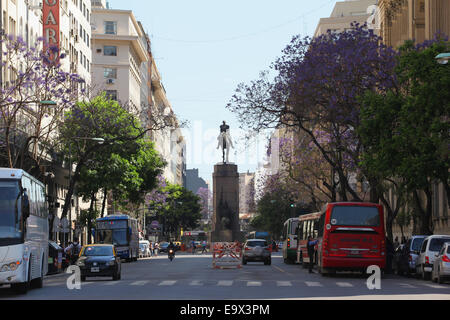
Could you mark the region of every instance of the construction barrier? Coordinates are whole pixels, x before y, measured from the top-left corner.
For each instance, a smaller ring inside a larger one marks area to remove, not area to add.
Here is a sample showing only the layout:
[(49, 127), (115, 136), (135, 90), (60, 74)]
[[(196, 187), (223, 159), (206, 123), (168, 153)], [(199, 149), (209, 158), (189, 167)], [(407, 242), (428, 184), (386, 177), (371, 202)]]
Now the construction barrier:
[(238, 242), (218, 242), (213, 244), (213, 248), (212, 252), (213, 256), (213, 268), (217, 269), (238, 268), (242, 268), (242, 245)]

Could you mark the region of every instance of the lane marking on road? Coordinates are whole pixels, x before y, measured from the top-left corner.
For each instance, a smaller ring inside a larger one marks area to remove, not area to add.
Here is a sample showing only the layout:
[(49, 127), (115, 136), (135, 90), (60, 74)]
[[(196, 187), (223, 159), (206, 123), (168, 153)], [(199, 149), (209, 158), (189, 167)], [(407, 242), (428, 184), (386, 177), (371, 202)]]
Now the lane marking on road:
[(450, 289), (450, 287), (446, 286), (439, 285), (437, 284), (422, 283), (420, 284), (431, 288), (438, 289)]
[(262, 286), (262, 283), (258, 281), (248, 281), (247, 283), (247, 287), (257, 287)]
[(411, 285), (412, 284), (404, 283), (400, 283), (399, 286), (406, 288), (416, 289), (419, 287), (415, 286)]
[(233, 281), (221, 280), (223, 281), (219, 281), (217, 285), (218, 286), (231, 286), (233, 285)]
[(272, 266), (272, 267), (285, 274), (290, 275), (291, 275), (291, 274), (284, 270), (276, 266)]
[(107, 282), (102, 285), (106, 286), (111, 286), (115, 285), (119, 283), (119, 281), (109, 281), (111, 282)]
[(46, 287), (54, 287), (62, 285), (64, 285), (64, 283), (47, 283), (43, 286)]
[(190, 285), (191, 286), (203, 286), (203, 282), (202, 284), (200, 280), (195, 280), (191, 282)]
[(173, 285), (178, 281), (174, 280), (165, 280), (167, 281), (163, 281), (157, 286), (171, 286)]
[(336, 285), (340, 287), (353, 287), (353, 285), (347, 282), (336, 282)]
[(280, 287), (288, 287), (292, 286), (292, 283), (289, 281), (277, 281), (277, 286)]
[(317, 282), (305, 282), (305, 284), (309, 287), (323, 287), (323, 285), (321, 283)]
[(142, 286), (150, 282), (147, 280), (143, 280), (145, 281), (136, 281), (130, 284), (130, 285), (135, 286)]

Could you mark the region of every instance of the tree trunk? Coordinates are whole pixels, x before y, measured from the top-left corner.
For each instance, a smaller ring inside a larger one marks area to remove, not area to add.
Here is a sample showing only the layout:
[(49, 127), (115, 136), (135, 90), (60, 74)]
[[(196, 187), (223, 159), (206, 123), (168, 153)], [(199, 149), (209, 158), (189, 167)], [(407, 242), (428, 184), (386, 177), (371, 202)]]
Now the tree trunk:
[(432, 220), (431, 222), (432, 216), (431, 214), (432, 210), (431, 197), (431, 193), (426, 190), (424, 190), (426, 195), (426, 199), (425, 208), (423, 208), (420, 199), (418, 192), (418, 190), (414, 190), (413, 194), (415, 203), (419, 213), (419, 219), (420, 227), (419, 225), (420, 233), (423, 235), (432, 235), (433, 233), (431, 225), (432, 225)]
[(91, 234), (92, 224), (92, 220), (94, 216), (94, 203), (96, 199), (95, 196), (95, 192), (92, 192), (91, 197), (91, 201), (90, 205), (88, 218), (87, 223), (87, 240), (88, 244), (91, 244)]
[(107, 196), (108, 192), (107, 188), (104, 189), (104, 194), (102, 206), (101, 217), (103, 218), (104, 216), (106, 205)]

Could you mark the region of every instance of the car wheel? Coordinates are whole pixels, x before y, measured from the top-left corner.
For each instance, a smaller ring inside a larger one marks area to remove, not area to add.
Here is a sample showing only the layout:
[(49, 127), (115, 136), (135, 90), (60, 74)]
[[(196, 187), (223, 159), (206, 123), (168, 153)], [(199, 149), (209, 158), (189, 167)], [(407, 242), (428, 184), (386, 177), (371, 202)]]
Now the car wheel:
[(86, 276), (81, 275), (83, 276), (81, 276), (81, 281), (84, 282), (86, 281)]
[(243, 265), (247, 265), (247, 260), (244, 258), (243, 257), (242, 263)]

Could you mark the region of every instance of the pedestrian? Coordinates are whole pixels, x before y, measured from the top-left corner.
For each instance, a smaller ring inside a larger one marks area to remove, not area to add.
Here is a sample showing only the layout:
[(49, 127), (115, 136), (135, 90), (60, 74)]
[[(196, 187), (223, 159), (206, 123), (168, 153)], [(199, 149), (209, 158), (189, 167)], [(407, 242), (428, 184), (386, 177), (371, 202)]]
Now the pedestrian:
[(273, 252), (277, 252), (277, 245), (274, 239), (272, 242), (272, 250)]
[(159, 244), (157, 241), (155, 244), (155, 256), (158, 256), (159, 250)]
[(150, 257), (153, 257), (154, 247), (152, 240), (149, 245)]
[(395, 251), (400, 245), (399, 241), (398, 236), (397, 236), (394, 241), (393, 247)]
[(192, 241), (192, 254), (196, 254), (195, 253), (196, 248), (195, 241)]
[(405, 236), (402, 236), (402, 244), (406, 244), (407, 240)]
[(205, 240), (202, 242), (202, 252), (201, 252), (202, 254), (206, 252), (207, 254), (207, 244)]
[(310, 262), (309, 263), (309, 273), (314, 273), (313, 270), (314, 261), (315, 253), (315, 247), (318, 242), (318, 240), (312, 240), (314, 239), (310, 236), (308, 237), (307, 248), (308, 254)]

